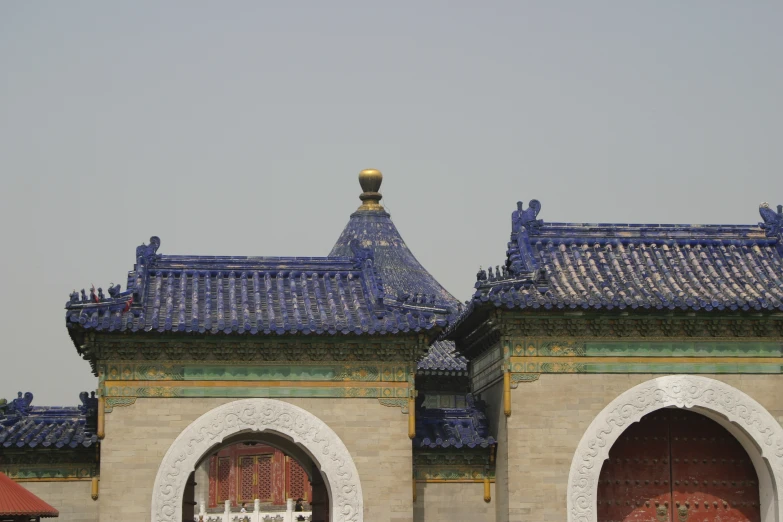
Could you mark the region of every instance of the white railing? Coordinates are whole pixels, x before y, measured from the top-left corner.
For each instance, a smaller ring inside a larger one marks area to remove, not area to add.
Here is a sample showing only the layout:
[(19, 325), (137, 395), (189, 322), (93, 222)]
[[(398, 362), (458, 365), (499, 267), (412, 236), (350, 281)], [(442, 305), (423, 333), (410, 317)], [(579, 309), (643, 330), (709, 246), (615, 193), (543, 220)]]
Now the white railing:
[(260, 500), (256, 499), (254, 503), (254, 507), (252, 512), (243, 513), (231, 512), (231, 500), (225, 500), (224, 513), (206, 513), (206, 507), (204, 502), (200, 503), (200, 508), (195, 520), (202, 522), (297, 522), (301, 516), (307, 522), (311, 521), (312, 512), (294, 512), (294, 499), (287, 499), (286, 511), (267, 512), (261, 511)]

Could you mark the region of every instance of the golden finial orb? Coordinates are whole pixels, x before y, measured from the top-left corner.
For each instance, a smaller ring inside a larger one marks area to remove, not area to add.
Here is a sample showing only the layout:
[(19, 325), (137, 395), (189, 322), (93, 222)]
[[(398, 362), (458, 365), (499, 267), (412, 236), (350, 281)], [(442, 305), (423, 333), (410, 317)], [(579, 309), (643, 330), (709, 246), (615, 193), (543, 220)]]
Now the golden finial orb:
[(358, 210), (363, 211), (384, 210), (382, 205), (379, 203), (383, 196), (379, 192), (383, 177), (381, 171), (374, 169), (364, 169), (359, 174), (359, 181), (362, 188), (363, 192), (360, 196), (362, 203)]

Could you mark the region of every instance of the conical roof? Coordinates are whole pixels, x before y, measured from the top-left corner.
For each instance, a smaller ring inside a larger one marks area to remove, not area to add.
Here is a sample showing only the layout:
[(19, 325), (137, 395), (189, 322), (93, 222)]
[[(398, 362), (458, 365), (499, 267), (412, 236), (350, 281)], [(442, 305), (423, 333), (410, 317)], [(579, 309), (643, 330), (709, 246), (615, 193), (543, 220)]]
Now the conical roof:
[(352, 252), (350, 244), (350, 240), (357, 239), (362, 247), (373, 249), (376, 270), (380, 272), (386, 294), (389, 298), (412, 299), (418, 297), (426, 303), (453, 308), (455, 312), (459, 301), (447, 291), (419, 262), (408, 248), (386, 210), (379, 203), (382, 196), (379, 192), (382, 176), (379, 171), (373, 169), (362, 171), (359, 176), (360, 183), (364, 192), (359, 196), (363, 203), (350, 217), (351, 218), (328, 256), (351, 256)]

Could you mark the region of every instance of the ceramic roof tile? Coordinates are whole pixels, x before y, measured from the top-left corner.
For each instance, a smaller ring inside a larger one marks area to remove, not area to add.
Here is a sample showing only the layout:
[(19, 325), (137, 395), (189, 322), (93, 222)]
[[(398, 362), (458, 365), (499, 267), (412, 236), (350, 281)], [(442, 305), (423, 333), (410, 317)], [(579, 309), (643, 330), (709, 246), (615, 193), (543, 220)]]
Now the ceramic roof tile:
[(534, 199), (527, 210), (520, 204), (512, 216), (512, 231), (506, 261), (502, 267), (479, 272), (470, 308), (486, 303), (509, 308), (536, 309), (614, 309), (783, 311), (783, 208), (773, 211), (764, 203), (760, 209), (763, 222), (753, 226), (723, 225), (666, 225), (546, 223), (536, 218), (541, 205)]
[(59, 517), (59, 512), (54, 508), (23, 487), (12, 480), (4, 474), (0, 472), (0, 516), (28, 516), (51, 517)]
[(430, 347), (426, 356), (417, 365), (418, 370), (461, 372), (467, 371), (467, 360), (457, 352), (453, 341), (436, 341)]
[(138, 247), (134, 270), (129, 273), (127, 289), (123, 292), (118, 285), (110, 288), (108, 297), (99, 289), (72, 293), (66, 307), (66, 321), (69, 327), (101, 331), (158, 331), (261, 334), (378, 334), (426, 330), (446, 325), (451, 311), (425, 298), (402, 302), (386, 299), (383, 282), (374, 264), (372, 251), (353, 243), (351, 257), (226, 257), (157, 255), (160, 239), (152, 237), (149, 244)]
[[(363, 204), (356, 212), (352, 213), (348, 222), (328, 256), (350, 256), (352, 251), (351, 242), (358, 241), (361, 247), (373, 250), (375, 265), (381, 278), (387, 301), (402, 303), (428, 302), (448, 309), (455, 313), (461, 310), (462, 304), (443, 287), (419, 262), (407, 246), (388, 213), (380, 204), (381, 196), (379, 192), (382, 176), (375, 170), (377, 185), (368, 186), (360, 174), (360, 182), (365, 191), (360, 197), (364, 203), (369, 199), (375, 203), (370, 205)], [(432, 344), (426, 356), (418, 363), (418, 369), (435, 370), (466, 371), (466, 360), (454, 349), (453, 342)]]
[(83, 405), (76, 407), (40, 407), (32, 406), (33, 395), (28, 391), (23, 397), (20, 391), (18, 398), (0, 407), (0, 448), (48, 448), (55, 449), (66, 448), (89, 447), (97, 443), (96, 427), (97, 413), (97, 399), (84, 392), (79, 396)]
[(414, 300), (418, 297), (445, 307), (458, 308), (458, 302), (418, 261), (408, 248), (387, 211), (358, 211), (352, 214), (346, 226), (328, 256), (348, 256), (351, 251), (350, 242), (357, 239), (362, 247), (371, 249), (374, 253), (376, 266), (383, 281), (384, 290), (388, 297), (403, 301)]
[(485, 407), (483, 401), (476, 401), (472, 395), (468, 394), (466, 398), (466, 408), (419, 408), (416, 413), (416, 435), (413, 441), (414, 448), (484, 448), (496, 444), (496, 440), (489, 434), (489, 425), (484, 411)]

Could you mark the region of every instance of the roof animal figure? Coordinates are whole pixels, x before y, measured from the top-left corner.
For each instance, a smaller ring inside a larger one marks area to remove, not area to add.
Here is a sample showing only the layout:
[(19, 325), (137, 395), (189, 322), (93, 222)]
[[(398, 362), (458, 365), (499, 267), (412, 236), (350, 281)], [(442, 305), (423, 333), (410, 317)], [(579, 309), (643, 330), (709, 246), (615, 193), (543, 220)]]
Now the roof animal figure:
[(156, 236), (152, 236), (150, 239), (150, 244), (148, 245), (143, 244), (137, 247), (136, 251), (136, 255), (137, 259), (141, 257), (147, 259), (154, 256), (159, 248), (161, 243), (160, 238)]
[(17, 398), (12, 401), (8, 409), (8, 413), (15, 413), (21, 415), (26, 415), (29, 411), (30, 406), (33, 400), (33, 395), (31, 392), (27, 392), (23, 395), (21, 391), (20, 391)]
[(530, 233), (539, 229), (543, 222), (543, 221), (536, 218), (541, 209), (541, 204), (538, 200), (534, 199), (529, 202), (528, 209), (523, 210), (523, 202), (517, 202), (517, 210), (512, 213), (512, 233), (516, 233), (519, 232), (521, 227), (526, 227)]
[(776, 236), (783, 237), (783, 205), (777, 205), (777, 212), (776, 212), (770, 208), (768, 203), (765, 202), (760, 204), (759, 210), (763, 223), (759, 223), (760, 228), (764, 229), (767, 237), (772, 237)]

